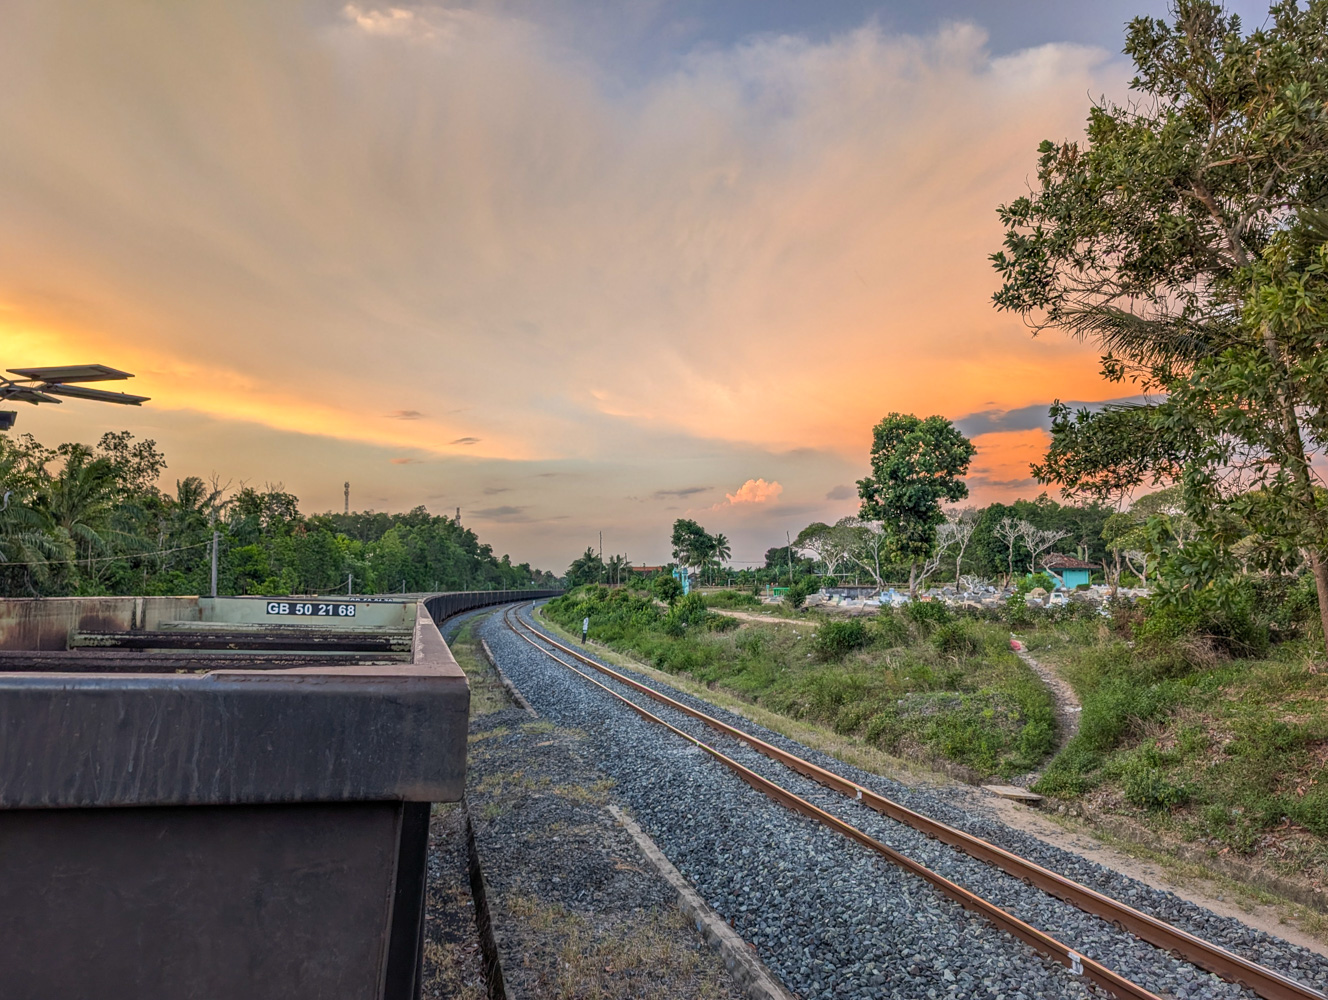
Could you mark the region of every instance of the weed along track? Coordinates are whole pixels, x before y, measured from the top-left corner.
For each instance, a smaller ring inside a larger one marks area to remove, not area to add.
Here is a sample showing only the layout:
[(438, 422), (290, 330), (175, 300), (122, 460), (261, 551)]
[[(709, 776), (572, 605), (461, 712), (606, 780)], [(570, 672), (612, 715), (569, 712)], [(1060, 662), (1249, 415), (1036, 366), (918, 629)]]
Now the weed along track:
[[(530, 626), (513, 609), (503, 615), (507, 630), (538, 660), (579, 679), (656, 726), (687, 742), (694, 758), (707, 757), (774, 802), (863, 847), (905, 872), (1064, 967), (1055, 995), (1072, 995), (1077, 977), (1116, 997), (1207, 997), (1255, 995), (1274, 1000), (1322, 998), (1323, 994), (1295, 977), (1274, 970), (975, 835), (934, 819), (841, 775), (602, 664)], [(927, 980), (926, 956), (918, 955), (905, 968), (902, 979), (918, 974), (909, 985), (890, 975), (868, 976), (861, 992), (851, 989), (857, 978), (828, 990), (833, 972), (817, 977), (815, 958), (803, 964), (812, 970), (810, 983), (796, 973), (789, 984), (809, 997), (823, 990), (827, 995), (904, 996)], [(960, 996), (1047, 996), (1032, 982), (1003, 993), (997, 977), (983, 976)], [(940, 971), (940, 988), (953, 996), (956, 977), (948, 968)], [(1325, 979), (1323, 968), (1308, 973), (1294, 959), (1290, 964), (1311, 982)], [(652, 712), (628, 695), (642, 695), (661, 706)], [(730, 848), (744, 858), (762, 848), (731, 844)], [(835, 940), (837, 927), (816, 928), (822, 940)], [(779, 836), (766, 836), (765, 851), (782, 849)], [(722, 750), (701, 737), (707, 732), (720, 734)], [(687, 810), (704, 808), (704, 803), (686, 804)], [(851, 885), (831, 876), (831, 885)], [(535, 687), (549, 683), (543, 674)]]

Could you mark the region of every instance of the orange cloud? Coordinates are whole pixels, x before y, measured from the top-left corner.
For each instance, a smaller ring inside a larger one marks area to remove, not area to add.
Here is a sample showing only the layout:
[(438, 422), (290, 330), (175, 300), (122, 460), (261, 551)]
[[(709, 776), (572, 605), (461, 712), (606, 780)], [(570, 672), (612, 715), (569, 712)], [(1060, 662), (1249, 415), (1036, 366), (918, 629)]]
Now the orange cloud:
[(726, 493), (727, 503), (716, 505), (716, 509), (726, 506), (737, 506), (747, 504), (761, 504), (775, 502), (783, 491), (783, 486), (777, 481), (768, 482), (762, 478), (746, 480), (735, 493)]

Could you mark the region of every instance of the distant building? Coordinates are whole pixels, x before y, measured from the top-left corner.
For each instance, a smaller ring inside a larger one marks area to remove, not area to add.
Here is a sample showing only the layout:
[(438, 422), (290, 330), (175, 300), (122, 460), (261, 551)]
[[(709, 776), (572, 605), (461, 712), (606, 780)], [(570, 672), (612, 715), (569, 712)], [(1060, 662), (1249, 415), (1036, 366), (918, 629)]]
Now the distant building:
[(1051, 553), (1043, 559), (1043, 569), (1057, 579), (1063, 589), (1072, 590), (1081, 585), (1090, 584), (1091, 573), (1099, 567), (1094, 564), (1063, 554)]

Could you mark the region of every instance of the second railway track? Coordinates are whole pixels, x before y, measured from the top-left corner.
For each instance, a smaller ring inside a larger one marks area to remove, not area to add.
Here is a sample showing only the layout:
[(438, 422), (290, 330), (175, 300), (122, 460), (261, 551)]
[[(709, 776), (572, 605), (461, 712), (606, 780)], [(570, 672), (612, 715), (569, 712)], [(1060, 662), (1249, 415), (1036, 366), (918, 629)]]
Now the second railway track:
[[(876, 851), (1050, 957), (1079, 970), (1102, 988), (1120, 996), (1145, 997), (1157, 993), (1185, 997), (1240, 996), (1242, 990), (1195, 971), (1190, 962), (1251, 986), (1256, 994), (1272, 998), (1309, 998), (1322, 996), (1304, 983), (1221, 948), (1007, 851), (899, 805), (856, 782), (794, 755), (699, 709), (610, 669), (510, 616), (508, 626), (532, 652), (561, 664), (557, 669), (593, 680), (605, 692), (671, 729), (775, 800)], [(1111, 922), (1146, 935), (1164, 949), (1186, 955), (1182, 963), (1110, 926)], [(1041, 894), (1045, 892), (1069, 899), (1092, 916), (1066, 917), (1066, 906)], [(990, 902), (962, 884), (977, 881), (996, 902)], [(700, 737), (717, 731), (722, 750)], [(921, 839), (919, 833), (955, 847), (955, 851)], [(1046, 993), (1044, 988), (1026, 995), (1066, 995), (1062, 992)], [(907, 995), (866, 991), (862, 995)], [(1099, 955), (1101, 964), (1085, 957)]]

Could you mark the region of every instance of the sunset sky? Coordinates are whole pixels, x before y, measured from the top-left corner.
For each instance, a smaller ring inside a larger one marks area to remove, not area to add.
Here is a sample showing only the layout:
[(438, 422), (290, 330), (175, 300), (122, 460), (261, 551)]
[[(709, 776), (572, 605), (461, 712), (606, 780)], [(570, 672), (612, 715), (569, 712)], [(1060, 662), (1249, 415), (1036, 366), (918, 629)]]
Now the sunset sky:
[[(290, 489), (308, 511), (340, 509), (347, 479), (353, 508), (454, 510), (500, 553), (559, 572), (589, 544), (653, 564), (667, 559), (670, 521), (686, 515), (731, 538), (735, 563), (750, 563), (811, 521), (853, 513), (874, 423), (889, 411), (956, 419), (979, 447), (969, 481), (975, 503), (1037, 493), (1027, 466), (1045, 447), (1045, 408), (1052, 399), (1100, 401), (1121, 393), (1097, 378), (1096, 351), (1054, 334), (1032, 339), (1019, 320), (990, 307), (996, 280), (986, 257), (1001, 244), (995, 208), (1027, 188), (1040, 140), (1080, 136), (1091, 99), (1126, 97), (1130, 66), (1119, 52), (1130, 16), (1166, 11), (1159, 0), (951, 0), (931, 3), (779, 0), (533, 0), (424, 4), (20, 0), (5, 6), (0, 75), (0, 368), (97, 361), (138, 374), (124, 389), (153, 397), (140, 411), (75, 401), (21, 410), (17, 428), (51, 444), (121, 428), (156, 439), (170, 461), (165, 485), (192, 474)], [(1253, 26), (1267, 5), (1230, 3)]]

